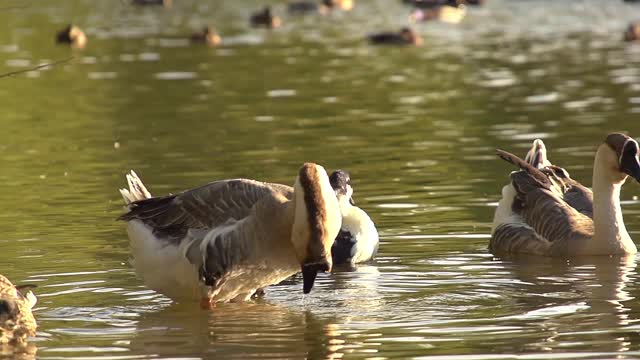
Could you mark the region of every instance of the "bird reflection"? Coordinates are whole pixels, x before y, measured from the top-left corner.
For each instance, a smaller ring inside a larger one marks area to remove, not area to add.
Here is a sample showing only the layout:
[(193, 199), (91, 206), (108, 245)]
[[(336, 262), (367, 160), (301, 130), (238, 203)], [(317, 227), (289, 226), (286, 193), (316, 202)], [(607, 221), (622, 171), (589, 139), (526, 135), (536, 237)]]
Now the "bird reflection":
[(244, 359), (252, 357), (267, 358), (279, 357), (292, 358), (334, 359), (342, 357), (343, 341), (338, 326), (339, 321), (332, 317), (320, 317), (311, 312), (258, 301), (253, 303), (219, 305), (211, 311), (203, 311), (174, 304), (158, 311), (142, 315), (137, 325), (136, 336), (130, 341), (131, 352), (162, 357), (191, 356), (195, 354), (207, 354), (227, 359), (236, 358)]
[[(633, 320), (629, 318), (632, 313), (629, 307), (633, 298), (625, 288), (636, 267), (636, 256), (613, 257), (609, 256), (576, 258), (568, 260), (527, 256), (510, 257), (505, 264), (522, 283), (515, 285), (519, 288), (513, 300), (525, 311), (519, 315), (505, 317), (505, 321), (515, 320), (529, 322), (535, 319), (535, 325), (544, 329), (545, 339), (538, 345), (548, 350), (558, 346), (562, 343), (576, 341), (582, 343), (593, 341), (598, 343), (601, 351), (611, 351), (618, 352), (628, 350), (630, 339), (620, 335), (620, 329), (628, 325)], [(638, 335), (631, 332), (625, 335), (632, 336), (638, 340)], [(595, 329), (599, 329), (597, 334), (588, 335)]]

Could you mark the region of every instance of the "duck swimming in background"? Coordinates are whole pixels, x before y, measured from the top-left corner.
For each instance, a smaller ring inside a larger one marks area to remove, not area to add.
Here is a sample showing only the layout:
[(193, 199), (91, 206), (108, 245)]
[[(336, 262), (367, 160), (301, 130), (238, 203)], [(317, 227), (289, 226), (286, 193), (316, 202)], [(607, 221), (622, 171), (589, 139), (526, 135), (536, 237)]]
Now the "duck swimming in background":
[(421, 22), (433, 20), (436, 20), (447, 23), (456, 24), (460, 23), (464, 18), (466, 14), (466, 9), (465, 5), (453, 6), (444, 5), (430, 8), (422, 8), (413, 10), (409, 16), (410, 21)]
[(503, 188), (503, 197), (496, 210), (489, 248), (493, 254), (511, 254), (516, 253), (562, 257), (589, 255), (614, 255), (635, 254), (637, 250), (625, 227), (620, 204), (620, 189), (629, 175), (640, 183), (639, 145), (635, 140), (621, 133), (612, 133), (607, 136), (603, 144), (599, 146), (595, 156), (593, 175), (593, 192), (571, 178), (566, 170), (554, 165), (540, 166), (531, 160), (542, 157), (536, 156), (533, 147), (530, 153), (534, 155), (529, 158), (530, 163), (502, 150), (498, 150), (498, 155), (503, 159), (522, 169), (511, 174), (511, 184)]
[(259, 27), (276, 28), (281, 25), (281, 21), (278, 17), (273, 15), (271, 10), (269, 6), (265, 6), (262, 10), (251, 15), (250, 20), (250, 24), (254, 27)]
[(640, 23), (631, 23), (627, 28), (624, 34), (624, 40), (627, 41), (635, 41), (640, 39)]
[(64, 43), (69, 45), (74, 48), (84, 48), (86, 45), (88, 40), (84, 32), (78, 27), (74, 25), (69, 25), (57, 33), (56, 38), (57, 43)]
[(259, 289), (279, 282), (298, 272), (303, 272), (303, 293), (310, 293), (318, 272), (330, 271), (332, 267), (331, 247), (340, 229), (342, 218), (338, 201), (323, 167), (312, 163), (305, 163), (299, 170), (293, 187), (244, 179), (221, 180), (174, 195), (152, 197), (133, 170), (127, 177), (129, 188), (120, 190), (130, 211), (118, 218), (127, 222), (134, 267), (147, 286), (180, 302), (199, 301), (205, 309), (217, 302), (246, 301)]
[(377, 45), (420, 45), (424, 42), (421, 37), (411, 29), (407, 27), (403, 27), (399, 32), (385, 32), (374, 34), (368, 36), (370, 43)]
[(37, 299), (31, 290), (31, 286), (15, 286), (4, 276), (0, 274), (0, 344), (18, 345), (26, 343), (27, 337), (36, 335), (37, 325), (31, 309), (36, 305)]
[(329, 177), (331, 185), (335, 192), (340, 206), (342, 217), (342, 225), (339, 233), (331, 249), (333, 260), (335, 265), (342, 264), (348, 264), (353, 265), (371, 260), (377, 252), (379, 244), (379, 240), (378, 233), (374, 224), (365, 211), (355, 206), (352, 196), (353, 190), (349, 173), (343, 170), (336, 170)]
[(210, 27), (206, 26), (202, 30), (191, 35), (190, 41), (194, 43), (201, 43), (206, 44), (210, 46), (218, 46), (221, 42), (221, 38), (217, 32)]
[(299, 1), (288, 4), (288, 11), (293, 14), (305, 14), (318, 13), (322, 15), (328, 15), (332, 10), (337, 9), (345, 11), (348, 11), (352, 9), (354, 5), (353, 0), (322, 0), (321, 2), (307, 1)]
[(131, 0), (132, 5), (143, 6), (161, 6), (166, 7), (168, 8), (172, 6), (172, 0)]

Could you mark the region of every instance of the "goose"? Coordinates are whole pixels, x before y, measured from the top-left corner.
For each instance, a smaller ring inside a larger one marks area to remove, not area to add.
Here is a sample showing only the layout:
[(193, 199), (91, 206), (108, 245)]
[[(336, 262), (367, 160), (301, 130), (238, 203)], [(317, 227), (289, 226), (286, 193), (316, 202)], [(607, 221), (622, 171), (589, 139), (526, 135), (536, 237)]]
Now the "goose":
[(194, 43), (201, 43), (206, 44), (210, 46), (218, 46), (221, 42), (221, 38), (217, 32), (210, 27), (206, 25), (202, 30), (191, 35), (190, 40)]
[(462, 5), (455, 6), (444, 5), (430, 8), (419, 8), (412, 11), (409, 16), (410, 21), (419, 22), (437, 20), (445, 23), (458, 24), (463, 20), (466, 14), (466, 7)]
[(378, 233), (373, 222), (365, 211), (355, 206), (352, 196), (353, 190), (349, 173), (343, 170), (336, 170), (329, 177), (330, 183), (336, 194), (342, 215), (342, 225), (339, 233), (331, 249), (334, 265), (347, 264), (354, 266), (355, 264), (365, 262), (371, 260), (377, 252), (379, 243)]
[(289, 13), (296, 14), (308, 14), (317, 13), (322, 15), (326, 15), (330, 13), (333, 9), (339, 9), (344, 11), (348, 11), (352, 9), (354, 5), (353, 0), (323, 0), (319, 3), (312, 1), (303, 0), (294, 2), (288, 4), (287, 8)]
[(249, 299), (258, 289), (278, 283), (301, 270), (303, 275), (303, 293), (310, 293), (318, 271), (330, 271), (332, 267), (331, 246), (340, 229), (341, 217), (339, 205), (327, 174), (322, 166), (306, 162), (299, 170), (293, 187), (245, 179), (221, 180), (174, 195), (152, 197), (138, 176), (132, 171), (126, 175), (129, 189), (120, 189), (129, 211), (118, 218), (126, 222), (135, 270), (148, 287), (165, 295), (178, 302), (200, 301), (202, 308), (208, 308), (219, 302), (241, 302)]
[(250, 24), (254, 27), (278, 28), (281, 24), (281, 21), (279, 17), (273, 15), (269, 6), (265, 6), (262, 10), (255, 13), (250, 16)]
[(507, 186), (503, 189), (503, 197), (496, 212), (489, 249), (494, 254), (518, 253), (559, 257), (591, 255), (614, 255), (635, 254), (637, 250), (624, 225), (619, 197), (621, 188), (629, 175), (640, 183), (640, 163), (638, 159), (639, 147), (635, 140), (621, 133), (610, 133), (598, 148), (595, 156), (593, 174), (593, 192), (571, 178), (566, 170), (553, 165), (537, 168), (516, 156), (501, 150), (496, 151), (499, 157), (517, 166), (522, 170), (511, 173), (511, 187)]
[(632, 23), (630, 24), (629, 24), (625, 32), (623, 37), (625, 41), (635, 41), (639, 39), (640, 39), (640, 23)]
[(32, 309), (37, 302), (37, 299), (31, 290), (32, 285), (22, 286), (15, 286), (4, 276), (0, 274), (0, 344), (4, 344), (17, 345), (26, 343), (27, 337), (35, 335), (37, 326), (36, 321), (32, 313)]
[(69, 44), (71, 47), (80, 49), (85, 47), (88, 40), (84, 32), (78, 27), (71, 24), (66, 27), (58, 32), (56, 36), (56, 42), (58, 43)]
[(161, 6), (166, 7), (168, 8), (172, 6), (172, 0), (131, 0), (132, 5), (143, 6)]
[(407, 27), (403, 27), (399, 32), (385, 32), (368, 35), (369, 42), (375, 45), (381, 45), (385, 44), (390, 45), (420, 45), (424, 42), (421, 37), (411, 29)]

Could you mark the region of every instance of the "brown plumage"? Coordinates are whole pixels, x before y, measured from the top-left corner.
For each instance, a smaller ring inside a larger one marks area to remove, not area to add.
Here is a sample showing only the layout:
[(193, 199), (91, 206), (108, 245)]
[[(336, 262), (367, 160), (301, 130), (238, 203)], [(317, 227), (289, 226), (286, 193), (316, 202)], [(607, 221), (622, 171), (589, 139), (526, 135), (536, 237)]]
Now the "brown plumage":
[(27, 337), (36, 335), (36, 329), (37, 325), (34, 317), (31, 311), (36, 302), (36, 298), (30, 290), (28, 286), (16, 287), (4, 276), (0, 274), (0, 344), (18, 345), (26, 343)]
[[(609, 135), (598, 149), (594, 163), (593, 186), (598, 191), (595, 199), (592, 191), (571, 178), (565, 169), (551, 164), (546, 158), (546, 151), (541, 141), (537, 139), (541, 148), (534, 146), (527, 156), (527, 161), (505, 151), (498, 150), (498, 156), (522, 169), (511, 174), (511, 184), (503, 188), (503, 197), (497, 209), (489, 248), (492, 253), (521, 253), (550, 256), (601, 255), (629, 254), (637, 251), (624, 226), (619, 201), (620, 189), (628, 175), (640, 181), (640, 163), (638, 159), (639, 148), (637, 142), (624, 134), (614, 133)], [(531, 162), (546, 165), (539, 168), (532, 166)]]

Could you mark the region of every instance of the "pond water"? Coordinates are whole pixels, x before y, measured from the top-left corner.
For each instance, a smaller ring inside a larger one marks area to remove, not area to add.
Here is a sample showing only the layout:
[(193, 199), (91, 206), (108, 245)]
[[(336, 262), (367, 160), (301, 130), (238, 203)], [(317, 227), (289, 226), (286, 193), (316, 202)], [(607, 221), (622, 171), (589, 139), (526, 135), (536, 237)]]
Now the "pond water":
[[(79, 0), (26, 3), (25, 7), (0, 9), (0, 71), (7, 72), (73, 56), (73, 60), (59, 66), (0, 79), (2, 141), (0, 145), (0, 248), (0, 272), (18, 283), (37, 283), (39, 332), (31, 343), (40, 359), (147, 358), (408, 358), (437, 359), (640, 358), (640, 311), (637, 258), (592, 258), (567, 261), (536, 258), (500, 259), (487, 252), (491, 219), (511, 167), (494, 156), (496, 146), (522, 155), (535, 137), (546, 140), (552, 161), (567, 168), (573, 177), (590, 185), (594, 151), (608, 132), (620, 129), (640, 137), (640, 45), (620, 41), (627, 22), (640, 17), (640, 7), (617, 1), (489, 0), (484, 8), (472, 8), (459, 26), (431, 23), (414, 27), (426, 40), (421, 48), (371, 47), (362, 39), (370, 32), (397, 29), (406, 23), (408, 9), (397, 0), (360, 1), (352, 12), (323, 17), (287, 17), (284, 2), (273, 5), (285, 24), (273, 32), (247, 28), (247, 15), (262, 2), (176, 0), (172, 9), (130, 7), (125, 2)], [(114, 219), (124, 211), (117, 189), (125, 184), (124, 172), (135, 168), (154, 194), (175, 192), (217, 179), (243, 177), (292, 184), (297, 168), (305, 161), (316, 161), (329, 169), (344, 168), (352, 173), (356, 201), (374, 220), (381, 234), (380, 256), (370, 264), (321, 276), (312, 294), (303, 296), (299, 277), (268, 289), (265, 298), (244, 304), (225, 304), (207, 312), (175, 304), (145, 287), (128, 264), (128, 242), (124, 224)], [(626, 224), (632, 236), (640, 243), (640, 185), (628, 181), (622, 193)], [(54, 33), (71, 20), (85, 29), (90, 41), (84, 50), (55, 46)], [(218, 27), (224, 44), (217, 49), (191, 45), (182, 38), (207, 23)]]

